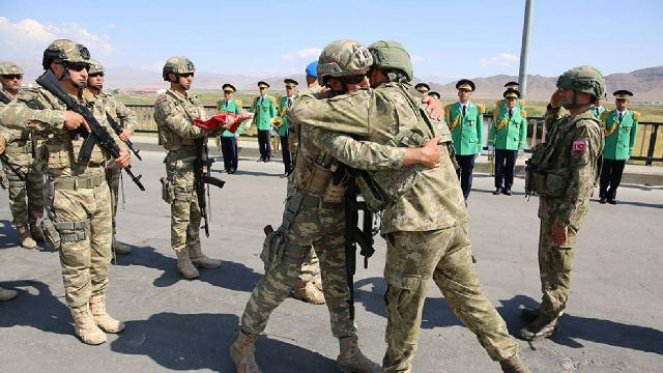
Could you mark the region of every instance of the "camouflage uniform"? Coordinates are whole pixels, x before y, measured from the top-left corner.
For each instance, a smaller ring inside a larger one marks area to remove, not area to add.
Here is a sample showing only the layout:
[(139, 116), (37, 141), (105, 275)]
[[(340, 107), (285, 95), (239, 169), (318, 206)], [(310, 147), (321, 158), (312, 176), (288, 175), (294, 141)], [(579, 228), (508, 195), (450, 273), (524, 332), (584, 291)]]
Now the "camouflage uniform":
[[(481, 290), (472, 259), (470, 245), (465, 228), (468, 218), (463, 196), (458, 184), (452, 159), (450, 155), (442, 160), (439, 168), (427, 170), (419, 166), (393, 171), (369, 171), (370, 178), (391, 196), (382, 213), (381, 233), (387, 241), (388, 248), (385, 275), (388, 285), (385, 297), (388, 314), (386, 337), (388, 348), (383, 361), (383, 372), (401, 372), (410, 371), (416, 348), (423, 306), (427, 292), (429, 280), (433, 279), (443, 293), (453, 311), (476, 335), (492, 359), (502, 361), (516, 355), (518, 345), (509, 335), (503, 320)], [(290, 114), (304, 128), (309, 125), (354, 135), (357, 139), (400, 146), (420, 146), (439, 132), (448, 142), (451, 136), (444, 126), (426, 121), (424, 111), (418, 110), (419, 100), (415, 98), (416, 91), (408, 84), (387, 83), (375, 89), (365, 89), (327, 100), (314, 100), (309, 97), (300, 97), (300, 101)], [(323, 131), (318, 144), (348, 166), (366, 169), (369, 158), (361, 149), (361, 143), (350, 141), (350, 137), (331, 132)], [(371, 193), (362, 187), (362, 193), (369, 202)]]
[[(14, 224), (20, 237), (22, 246), (29, 248), (35, 248), (36, 244), (31, 238), (31, 231), (35, 231), (35, 238), (42, 238), (37, 233), (35, 222), (42, 217), (44, 209), (44, 182), (42, 166), (40, 162), (38, 148), (30, 132), (23, 125), (23, 128), (14, 130), (3, 128), (0, 134), (6, 141), (5, 153), (9, 161), (19, 168), (25, 176), (25, 180), (22, 180), (3, 163), (3, 169), (7, 182), (9, 205)], [(2, 73), (11, 72), (22, 74), (22, 70), (14, 64), (2, 61)], [(10, 99), (16, 98), (9, 92), (2, 90), (0, 94)], [(0, 108), (6, 105), (0, 101)], [(9, 67), (14, 69), (6, 69)]]
[[(192, 124), (194, 119), (205, 117), (204, 107), (195, 95), (184, 95), (171, 88), (156, 98), (154, 116), (159, 132), (159, 142), (168, 152), (165, 159), (167, 178), (164, 194), (170, 194), (166, 201), (171, 204), (171, 245), (178, 257), (178, 269), (184, 277), (189, 279), (198, 277), (198, 271), (193, 267), (215, 268), (221, 265), (220, 261), (213, 260), (203, 255), (199, 235), (201, 224), (201, 214), (194, 186), (194, 177), (193, 168), (196, 157), (195, 140), (204, 136), (207, 142), (207, 136), (216, 136), (221, 127), (215, 132), (207, 132)], [(181, 57), (176, 57), (168, 60), (165, 69), (171, 61), (177, 67), (187, 66), (193, 71), (193, 65), (188, 59)]]
[[(66, 301), (72, 311), (76, 324), (76, 333), (85, 343), (96, 344), (105, 342), (106, 336), (95, 326), (89, 324), (88, 304), (98, 326), (106, 332), (120, 332), (125, 326), (116, 319), (112, 328), (107, 328), (105, 323), (96, 319), (95, 306), (100, 313), (99, 304), (103, 305), (103, 316), (107, 316), (105, 309), (105, 295), (109, 282), (108, 273), (111, 256), (112, 224), (111, 199), (110, 189), (105, 181), (105, 166), (110, 158), (98, 145), (94, 147), (88, 163), (78, 163), (77, 158), (84, 139), (65, 129), (63, 115), (67, 109), (65, 104), (45, 89), (39, 88), (23, 93), (1, 112), (0, 121), (10, 129), (21, 129), (27, 127), (43, 140), (48, 176), (48, 185), (52, 199), (49, 203), (51, 217), (62, 242), (59, 250)], [(72, 96), (89, 109), (98, 121), (109, 133), (114, 134), (107, 122), (101, 104), (89, 91), (81, 90), (78, 97)], [(66, 39), (60, 39), (51, 44), (45, 53), (52, 51), (66, 50), (65, 55), (72, 55), (72, 48), (87, 51), (84, 47)], [(96, 328), (93, 342), (87, 339), (90, 328)], [(120, 147), (124, 147), (120, 139), (114, 136), (116, 142)]]

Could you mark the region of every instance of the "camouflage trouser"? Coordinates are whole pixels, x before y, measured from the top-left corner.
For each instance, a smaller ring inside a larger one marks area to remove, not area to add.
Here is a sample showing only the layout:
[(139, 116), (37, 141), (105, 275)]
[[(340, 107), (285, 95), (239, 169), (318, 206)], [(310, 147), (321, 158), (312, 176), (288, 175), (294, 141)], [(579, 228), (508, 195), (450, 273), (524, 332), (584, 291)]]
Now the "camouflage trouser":
[(316, 279), (320, 274), (320, 268), (319, 259), (313, 247), (311, 249), (303, 262), (301, 266), (299, 275), (297, 276), (301, 282), (309, 282)]
[(493, 360), (503, 360), (517, 353), (518, 343), (509, 335), (504, 321), (481, 290), (480, 283), (472, 259), (470, 244), (465, 231), (461, 226), (441, 230), (422, 232), (395, 232), (387, 235), (387, 256), (385, 270), (385, 277), (388, 285), (385, 297), (388, 319), (386, 334), (387, 350), (383, 360), (383, 372), (409, 372), (415, 355), (422, 317), (422, 310), (431, 277), (443, 294), (452, 310), (475, 335)]
[(193, 161), (176, 160), (173, 179), (174, 199), (171, 205), (171, 246), (177, 253), (182, 252), (188, 248), (200, 248), (200, 240), (199, 235), (201, 223), (201, 215), (194, 186)]
[(297, 209), (296, 195), (288, 200), (284, 214), (284, 221), (290, 213), (292, 223), (287, 233), (284, 252), (278, 263), (266, 272), (254, 290), (241, 318), (241, 327), (244, 332), (256, 335), (264, 332), (270, 313), (287, 298), (293, 284), (297, 279), (302, 263), (310, 252), (312, 244), (320, 259), (321, 276), (324, 284), (323, 291), (330, 316), (332, 333), (335, 337), (340, 338), (355, 335), (357, 329), (349, 313), (349, 295), (345, 265), (344, 236), (345, 219), (343, 206), (339, 204), (324, 206), (305, 202)]
[(9, 160), (17, 163), (26, 177), (25, 181), (20, 180), (10, 169), (3, 167), (8, 181), (8, 192), (9, 206), (13, 219), (13, 224), (18, 227), (21, 226), (25, 227), (33, 220), (43, 215), (44, 207), (44, 181), (41, 166), (34, 162), (31, 156), (26, 154), (20, 154), (20, 158), (16, 159), (11, 152), (8, 152)]
[(573, 265), (574, 255), (573, 249), (576, 241), (577, 227), (569, 227), (567, 241), (563, 246), (558, 246), (553, 242), (551, 228), (553, 221), (547, 218), (541, 220), (540, 228), (539, 247), (538, 255), (542, 290), (543, 295), (539, 313), (552, 317), (557, 317), (565, 309), (568, 299), (571, 286), (571, 273)]
[(96, 295), (104, 293), (109, 283), (108, 274), (111, 257), (112, 227), (111, 196), (108, 184), (104, 181), (103, 169), (99, 169), (100, 172), (96, 174), (99, 180), (98, 186), (91, 188), (59, 188), (56, 180), (53, 195), (53, 221), (61, 237), (60, 258), (66, 301), (70, 308), (76, 308), (88, 304), (90, 297)]

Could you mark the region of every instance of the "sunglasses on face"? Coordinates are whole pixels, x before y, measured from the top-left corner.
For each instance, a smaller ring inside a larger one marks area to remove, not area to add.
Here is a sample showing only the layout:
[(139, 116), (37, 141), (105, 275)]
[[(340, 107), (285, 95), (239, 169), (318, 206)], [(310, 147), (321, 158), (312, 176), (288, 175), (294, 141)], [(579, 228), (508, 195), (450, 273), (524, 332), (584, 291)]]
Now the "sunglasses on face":
[(18, 74), (12, 74), (8, 75), (2, 75), (3, 78), (8, 80), (12, 80), (16, 79), (21, 80), (23, 76), (24, 75)]
[(104, 77), (104, 73), (100, 72), (100, 73), (89, 74), (90, 79), (91, 78), (96, 77)]
[(79, 63), (66, 63), (64, 66), (68, 69), (77, 72), (79, 72), (85, 69), (86, 70), (90, 69), (89, 68), (89, 64), (85, 63), (77, 62)]
[(184, 78), (193, 77), (194, 75), (194, 73), (181, 73), (183, 74), (179, 74), (179, 76)]

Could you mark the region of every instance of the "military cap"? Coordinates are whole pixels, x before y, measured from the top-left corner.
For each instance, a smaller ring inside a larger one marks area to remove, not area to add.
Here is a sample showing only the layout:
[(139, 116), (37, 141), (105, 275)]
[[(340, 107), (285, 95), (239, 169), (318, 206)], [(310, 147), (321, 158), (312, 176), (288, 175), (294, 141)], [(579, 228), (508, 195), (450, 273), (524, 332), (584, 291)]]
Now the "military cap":
[(467, 90), (471, 92), (475, 90), (476, 88), (475, 83), (470, 80), (466, 79), (462, 79), (458, 81), (456, 85), (456, 89), (461, 90)]
[(168, 59), (165, 64), (162, 70), (162, 76), (165, 81), (169, 81), (168, 74), (172, 73), (177, 75), (178, 74), (182, 74), (195, 73), (195, 67), (192, 61), (186, 57), (180, 56), (176, 56)]
[(633, 93), (627, 90), (625, 90), (621, 89), (623, 90), (618, 90), (614, 92), (613, 91), (613, 96), (614, 96), (618, 99), (628, 100), (632, 95), (633, 97)]
[(521, 94), (520, 93), (517, 89), (513, 88), (508, 88), (508, 89), (504, 91), (503, 96), (505, 98), (516, 98), (516, 99), (520, 98)]
[(90, 56), (88, 49), (83, 45), (68, 39), (57, 39), (51, 43), (43, 53), (42, 65), (44, 69), (48, 69), (50, 64), (52, 61), (74, 63), (88, 63)]
[(21, 67), (14, 63), (9, 61), (0, 61), (0, 75), (23, 75), (23, 71)]
[(508, 89), (517, 89), (520, 85), (519, 83), (514, 81), (510, 81), (505, 84), (504, 87)]
[(231, 84), (227, 83), (225, 84), (223, 84), (222, 88), (224, 92), (236, 92), (236, 88)]
[(420, 92), (428, 92), (430, 91), (430, 87), (428, 84), (424, 83), (419, 83), (415, 85), (415, 89)]
[(427, 93), (429, 94), (427, 95), (434, 97), (439, 100), (441, 96), (440, 95), (438, 92), (432, 91)]
[(104, 67), (98, 60), (91, 58), (88, 60), (89, 64), (88, 74), (91, 75), (95, 74), (104, 73)]
[(294, 87), (298, 85), (299, 84), (296, 80), (288, 78), (284, 80), (284, 82), (286, 87)]
[(305, 70), (306, 75), (316, 78), (318, 77), (317, 70), (318, 65), (318, 61), (317, 60), (308, 64)]
[(269, 84), (263, 81), (259, 81), (257, 85), (258, 85), (259, 88), (269, 88), (270, 86)]

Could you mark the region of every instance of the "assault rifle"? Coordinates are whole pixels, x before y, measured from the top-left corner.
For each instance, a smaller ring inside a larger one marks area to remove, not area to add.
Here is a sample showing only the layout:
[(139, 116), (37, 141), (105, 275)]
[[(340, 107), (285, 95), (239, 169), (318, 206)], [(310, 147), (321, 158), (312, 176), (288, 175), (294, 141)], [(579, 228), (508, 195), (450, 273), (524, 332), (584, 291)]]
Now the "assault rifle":
[[(5, 152), (0, 155), (0, 161), (3, 165), (14, 173), (21, 181), (25, 181), (26, 177), (24, 173), (20, 170), (20, 167), (10, 161), (7, 156)], [(5, 93), (0, 90), (0, 101), (4, 104), (10, 104), (11, 100)], [(2, 185), (9, 183), (3, 181)], [(1, 175), (5, 178), (6, 178), (6, 175)]]
[[(368, 259), (373, 255), (375, 251), (373, 247), (374, 242), (373, 235), (373, 213), (369, 210), (365, 201), (356, 199), (359, 194), (359, 190), (353, 181), (351, 182), (345, 196), (345, 221), (346, 225), (345, 236), (345, 247), (346, 269), (347, 284), (350, 296), (349, 303), (350, 316), (353, 320), (355, 315), (354, 302), (354, 282), (353, 278), (356, 271), (356, 256), (357, 244), (361, 248), (360, 253), (364, 258), (364, 268), (368, 268)], [(359, 211), (362, 211), (362, 229), (359, 228)]]
[[(113, 118), (107, 111), (106, 113), (107, 119), (111, 127), (119, 137), (123, 130), (123, 127), (113, 119)], [(142, 162), (142, 158), (139, 154), (140, 150), (135, 148), (131, 140), (127, 139), (126, 141), (123, 141), (126, 145), (129, 150)]]
[[(194, 185), (201, 216), (204, 222), (202, 227), (205, 231), (206, 237), (209, 237), (209, 229), (207, 207), (207, 201), (210, 197), (209, 187), (205, 184), (211, 184), (221, 189), (225, 183), (224, 181), (210, 176), (211, 172), (211, 164), (214, 163), (214, 159), (210, 159), (208, 155), (207, 137), (202, 137), (195, 140), (195, 144), (196, 158), (194, 162)], [(207, 199), (205, 194), (207, 191)]]
[[(66, 104), (67, 109), (73, 111), (82, 116), (90, 127), (90, 134), (83, 130), (82, 134), (85, 138), (82, 148), (78, 156), (78, 162), (85, 163), (89, 161), (93, 148), (97, 144), (111, 155), (115, 159), (119, 158), (120, 154), (120, 149), (114, 139), (102, 125), (97, 120), (87, 107), (79, 103), (65, 91), (52, 71), (49, 69), (36, 80), (36, 82)], [(123, 169), (142, 192), (146, 189), (140, 181), (141, 175), (135, 176), (131, 169), (130, 165)]]

